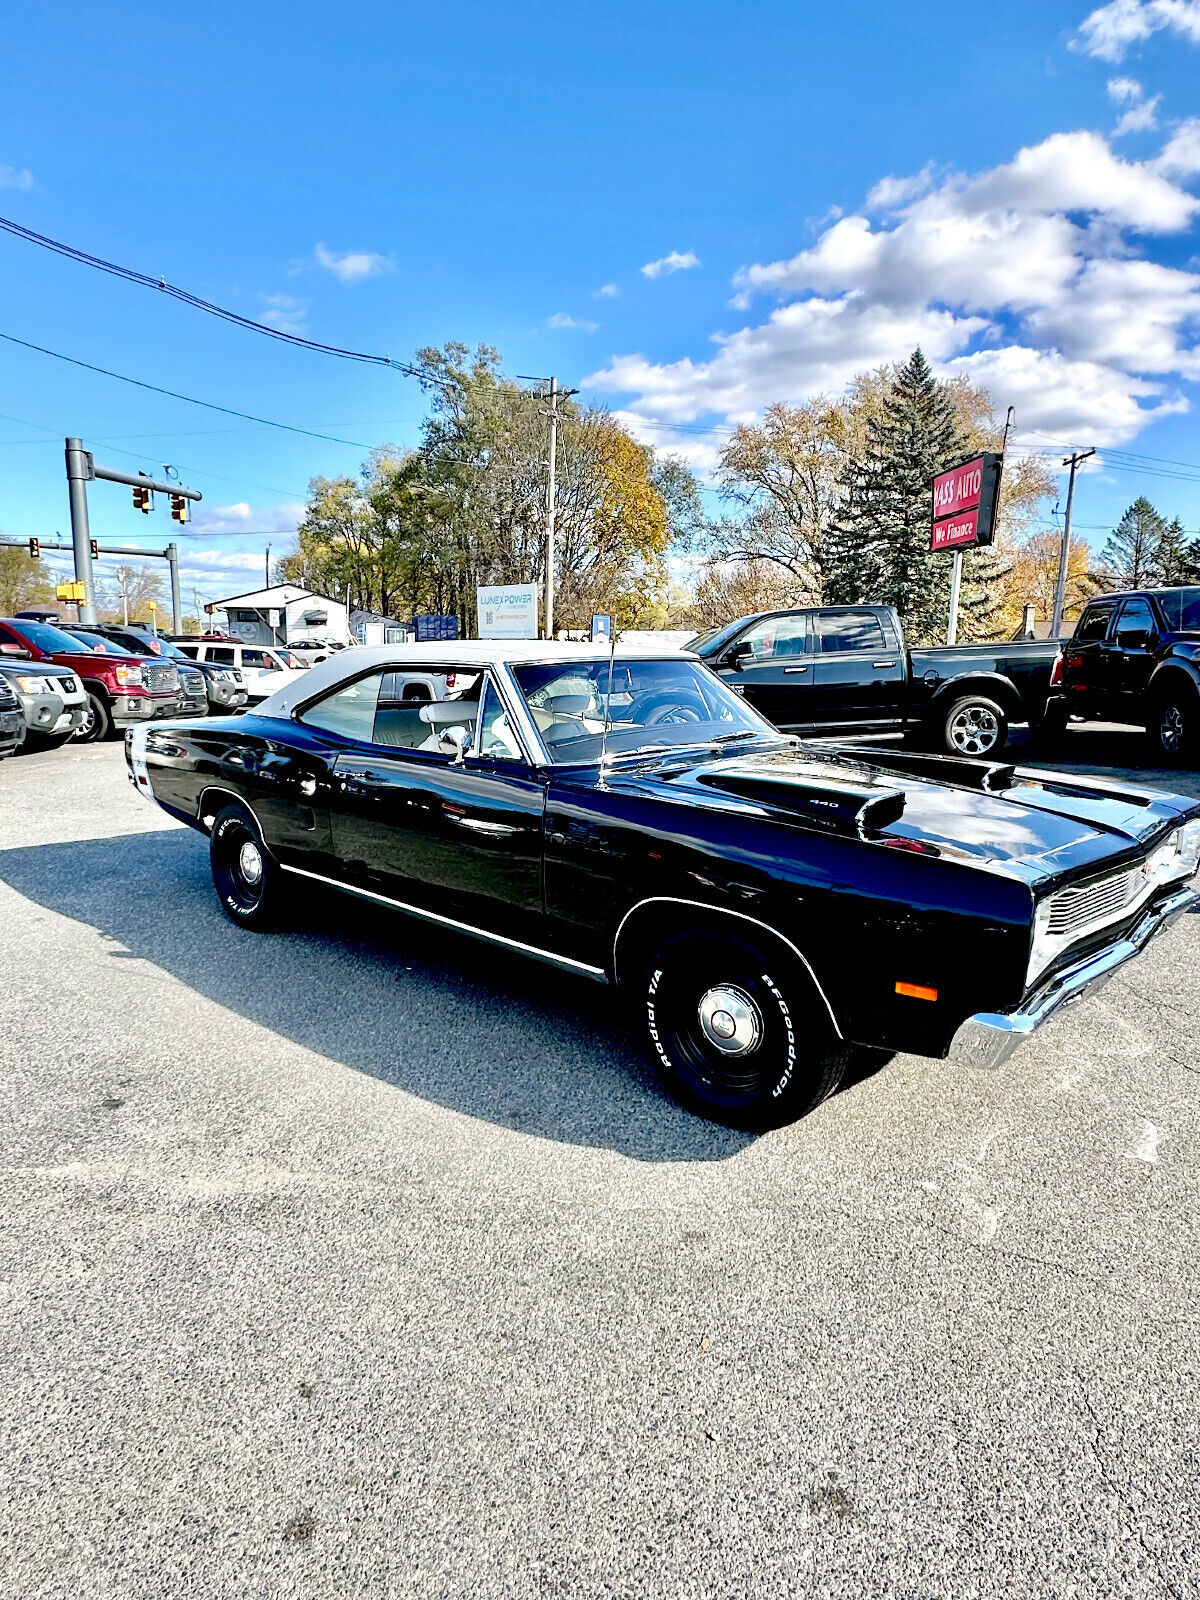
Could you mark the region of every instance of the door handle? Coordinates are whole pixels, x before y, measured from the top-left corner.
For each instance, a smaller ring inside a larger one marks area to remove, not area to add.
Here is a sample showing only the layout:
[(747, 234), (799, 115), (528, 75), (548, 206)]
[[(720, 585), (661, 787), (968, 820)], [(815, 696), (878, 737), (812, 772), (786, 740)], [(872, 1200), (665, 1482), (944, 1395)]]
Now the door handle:
[(493, 821), (467, 816), (450, 818), (457, 824), (472, 831), (494, 837), (503, 837), (515, 835), (521, 831), (518, 827)]
[(879, 660), (872, 663), (873, 668), (889, 668), (895, 665), (895, 660)]
[(785, 674), (800, 674), (805, 673), (809, 670), (807, 666), (791, 666), (784, 669)]

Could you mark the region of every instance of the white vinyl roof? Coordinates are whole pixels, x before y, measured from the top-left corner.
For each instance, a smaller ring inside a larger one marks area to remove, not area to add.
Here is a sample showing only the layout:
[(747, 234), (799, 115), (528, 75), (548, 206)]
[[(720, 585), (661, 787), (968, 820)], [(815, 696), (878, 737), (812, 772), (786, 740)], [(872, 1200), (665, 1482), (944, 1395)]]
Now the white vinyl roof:
[[(295, 705), (307, 700), (314, 694), (376, 666), (421, 669), (437, 674), (460, 668), (564, 662), (608, 661), (610, 652), (606, 645), (557, 641), (464, 640), (439, 642), (348, 647), (298, 675), (295, 680), (263, 700), (257, 708), (258, 714), (287, 716)], [(657, 659), (696, 660), (691, 651), (642, 645), (617, 645), (612, 653), (618, 661)]]

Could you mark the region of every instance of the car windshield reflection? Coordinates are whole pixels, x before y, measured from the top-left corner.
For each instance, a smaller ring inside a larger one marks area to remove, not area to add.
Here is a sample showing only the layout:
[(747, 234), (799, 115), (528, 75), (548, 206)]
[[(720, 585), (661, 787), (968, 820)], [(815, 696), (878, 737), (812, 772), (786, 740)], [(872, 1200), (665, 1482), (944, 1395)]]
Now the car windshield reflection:
[(757, 736), (784, 737), (703, 666), (683, 659), (574, 662), (516, 666), (513, 672), (546, 749), (554, 763), (595, 763), (601, 758), (660, 753), (679, 747)]

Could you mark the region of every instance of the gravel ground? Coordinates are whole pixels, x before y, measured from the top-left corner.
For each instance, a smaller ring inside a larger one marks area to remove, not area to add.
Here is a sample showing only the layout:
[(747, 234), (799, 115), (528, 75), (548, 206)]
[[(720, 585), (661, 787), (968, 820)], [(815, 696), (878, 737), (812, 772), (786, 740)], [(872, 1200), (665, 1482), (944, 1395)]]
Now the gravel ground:
[[(315, 898), (297, 932), (264, 937), (233, 928), (216, 909), (203, 842), (134, 795), (112, 745), (18, 758), (0, 765), (0, 1500), (0, 1567), (5, 1595), (100, 1600), (438, 1596), (825, 1597), (1199, 1596), (1200, 1012), (1195, 1000), (1200, 918), (1187, 917), (1134, 966), (994, 1076), (903, 1056), (791, 1128), (754, 1140), (694, 1120), (658, 1094), (602, 991), (339, 900)], [(1072, 742), (1073, 759), (1097, 767), (1137, 758), (1138, 744), (1102, 733)]]

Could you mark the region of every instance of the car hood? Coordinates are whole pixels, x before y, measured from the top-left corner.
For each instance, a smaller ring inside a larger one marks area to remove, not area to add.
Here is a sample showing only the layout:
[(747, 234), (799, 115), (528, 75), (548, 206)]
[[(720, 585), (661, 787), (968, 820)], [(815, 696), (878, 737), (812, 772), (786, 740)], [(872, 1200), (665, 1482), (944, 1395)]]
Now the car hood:
[(631, 785), (722, 810), (748, 808), (812, 830), (959, 860), (1029, 882), (1144, 852), (1155, 839), (1186, 815), (1200, 814), (1200, 803), (1172, 794), (1031, 769), (896, 752), (853, 753), (800, 748), (730, 757), (664, 760), (652, 769), (610, 774), (608, 785)]

